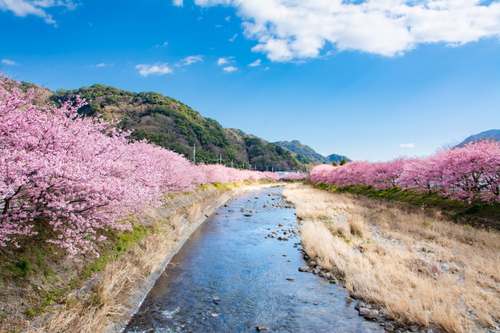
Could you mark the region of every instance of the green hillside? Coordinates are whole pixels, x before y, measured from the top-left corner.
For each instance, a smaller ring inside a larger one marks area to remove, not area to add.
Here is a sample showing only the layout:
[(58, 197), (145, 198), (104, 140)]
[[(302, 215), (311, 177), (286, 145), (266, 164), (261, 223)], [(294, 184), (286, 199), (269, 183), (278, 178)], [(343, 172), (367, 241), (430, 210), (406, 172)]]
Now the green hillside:
[(151, 142), (184, 155), (189, 159), (193, 159), (193, 152), (196, 148), (196, 162), (215, 163), (221, 163), (231, 166), (261, 170), (294, 170), (299, 168), (301, 164), (291, 152), (275, 144), (237, 130), (223, 128), (218, 122), (212, 119), (203, 117), (196, 111), (179, 101), (155, 92), (146, 92), (136, 93), (98, 84), (73, 90), (58, 90), (51, 98), (54, 102), (72, 99), (77, 95), (90, 102), (79, 111), (88, 116), (101, 115), (108, 120), (115, 118), (120, 120), (119, 127), (125, 130), (133, 130), (131, 137), (135, 139), (146, 139)]

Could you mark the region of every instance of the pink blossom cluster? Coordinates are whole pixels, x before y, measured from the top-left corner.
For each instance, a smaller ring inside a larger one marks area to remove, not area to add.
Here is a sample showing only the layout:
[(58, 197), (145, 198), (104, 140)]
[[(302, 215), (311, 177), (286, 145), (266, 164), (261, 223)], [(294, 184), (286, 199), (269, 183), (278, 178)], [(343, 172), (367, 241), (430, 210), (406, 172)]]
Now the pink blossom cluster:
[(50, 228), (55, 236), (47, 240), (66, 251), (71, 257), (88, 252), (96, 254), (94, 247), (95, 242), (105, 239), (101, 231), (111, 229), (126, 230), (132, 228), (125, 219), (128, 215), (143, 211), (146, 207), (162, 205), (168, 193), (192, 190), (197, 184), (239, 182), (246, 179), (261, 179), (278, 180), (278, 174), (231, 169), (220, 165), (194, 165), (181, 155), (145, 142), (128, 142), (129, 133), (117, 130), (113, 122), (106, 122), (99, 118), (81, 116), (76, 112), (85, 102), (77, 98), (75, 103), (64, 103), (61, 107), (37, 105), (38, 98), (32, 89), (26, 94), (19, 91), (17, 82), (1, 76), (0, 84), (0, 247), (10, 243), (16, 246), (18, 237), (35, 235), (39, 229)]
[(283, 180), (289, 180), (293, 181), (304, 180), (309, 178), (309, 174), (303, 173), (287, 173), (280, 178)]
[(241, 182), (245, 180), (264, 180), (279, 181), (279, 175), (275, 173), (266, 171), (266, 172), (243, 170), (232, 168), (219, 164), (201, 164), (194, 166), (195, 170), (192, 181), (197, 185), (213, 183), (228, 183)]
[(396, 187), (421, 191), (425, 190), (438, 193), (455, 200), (470, 202), (478, 201), (493, 202), (500, 202), (500, 143), (496, 141), (480, 141), (470, 143), (463, 147), (439, 151), (430, 157), (420, 158), (400, 158), (387, 162), (371, 163), (364, 161), (351, 162), (343, 166), (336, 167), (328, 165), (322, 165), (315, 167), (311, 173), (310, 179), (313, 183), (340, 186), (357, 185), (372, 186), (378, 190)]

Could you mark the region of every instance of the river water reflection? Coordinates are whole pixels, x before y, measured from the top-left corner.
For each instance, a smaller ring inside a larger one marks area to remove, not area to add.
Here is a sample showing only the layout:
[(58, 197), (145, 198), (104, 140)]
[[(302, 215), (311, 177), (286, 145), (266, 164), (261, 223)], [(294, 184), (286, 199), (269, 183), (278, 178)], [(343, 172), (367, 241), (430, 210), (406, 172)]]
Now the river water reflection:
[(170, 332), (256, 332), (258, 327), (266, 332), (383, 332), (379, 325), (359, 317), (353, 303), (344, 298), (349, 294), (340, 286), (331, 284), (326, 280), (312, 274), (299, 272), (298, 267), (306, 265), (296, 244), (301, 241), (298, 236), (277, 234), (290, 239), (286, 241), (266, 237), (269, 233), (297, 227), (294, 209), (280, 207), (282, 188), (271, 188), (256, 192), (248, 193), (230, 202), (226, 207), (222, 207), (195, 232), (174, 257), (145, 300), (138, 312), (124, 330), (131, 333)]

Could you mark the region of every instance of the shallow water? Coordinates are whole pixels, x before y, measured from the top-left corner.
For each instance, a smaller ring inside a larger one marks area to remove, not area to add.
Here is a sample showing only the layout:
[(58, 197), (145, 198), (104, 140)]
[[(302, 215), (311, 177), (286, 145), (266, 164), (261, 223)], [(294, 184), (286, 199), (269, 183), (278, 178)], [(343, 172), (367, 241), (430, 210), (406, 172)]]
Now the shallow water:
[[(359, 317), (353, 302), (346, 300), (347, 292), (340, 286), (331, 284), (326, 280), (312, 274), (299, 272), (298, 267), (306, 265), (297, 246), (301, 239), (288, 233), (284, 235), (281, 231), (297, 227), (293, 208), (272, 207), (280, 202), (282, 188), (272, 188), (256, 192), (248, 193), (222, 207), (195, 232), (174, 257), (147, 297), (139, 310), (126, 328), (124, 332), (256, 332), (258, 327), (270, 332), (383, 332), (379, 325)], [(289, 237), (289, 241), (282, 241), (275, 238), (265, 238), (269, 233), (279, 231), (278, 236)], [(244, 216), (249, 210), (257, 211), (250, 216)]]

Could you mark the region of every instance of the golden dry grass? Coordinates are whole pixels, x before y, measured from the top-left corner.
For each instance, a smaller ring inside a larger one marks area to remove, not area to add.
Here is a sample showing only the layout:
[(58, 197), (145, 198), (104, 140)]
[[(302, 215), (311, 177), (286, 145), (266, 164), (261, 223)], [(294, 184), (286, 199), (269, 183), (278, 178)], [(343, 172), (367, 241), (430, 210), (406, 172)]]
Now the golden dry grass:
[[(349, 292), (358, 294), (365, 300), (382, 306), (390, 316), (399, 321), (428, 327), (432, 324), (447, 332), (475, 332), (498, 325), (500, 318), (500, 235), (457, 225), (443, 220), (438, 215), (431, 218), (423, 213), (408, 213), (378, 201), (331, 193), (302, 185), (288, 185), (284, 193), (288, 200), (296, 205), (298, 217), (303, 220), (301, 228), (303, 248), (324, 267), (344, 276)], [(344, 214), (348, 219), (339, 219)]]

